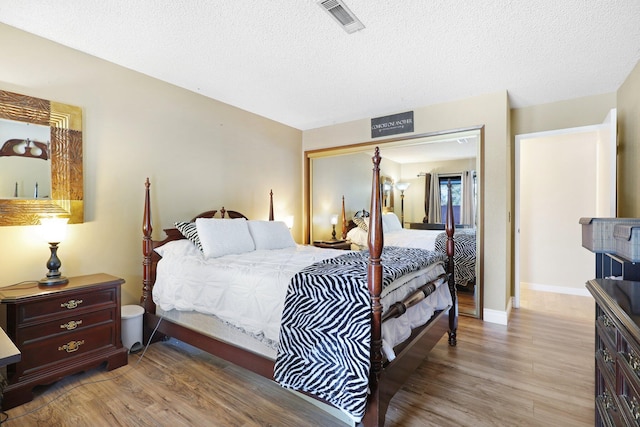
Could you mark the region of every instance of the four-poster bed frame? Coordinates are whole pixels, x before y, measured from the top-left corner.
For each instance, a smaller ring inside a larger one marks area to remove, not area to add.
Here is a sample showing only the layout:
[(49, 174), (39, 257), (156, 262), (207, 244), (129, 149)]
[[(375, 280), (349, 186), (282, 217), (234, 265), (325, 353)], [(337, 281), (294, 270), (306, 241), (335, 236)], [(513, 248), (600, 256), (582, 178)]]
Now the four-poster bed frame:
[[(360, 426), (384, 426), (386, 410), (392, 397), (409, 378), (444, 334), (448, 332), (448, 341), (451, 346), (456, 346), (457, 313), (456, 291), (453, 277), (454, 233), (453, 209), (449, 203), (446, 217), (448, 286), (453, 301), (452, 306), (436, 313), (425, 325), (414, 329), (409, 339), (395, 347), (396, 358), (390, 362), (383, 359), (382, 351), (382, 322), (388, 318), (400, 316), (410, 307), (421, 301), (433, 291), (434, 285), (430, 282), (424, 285), (402, 301), (393, 305), (383, 316), (381, 303), (382, 281), (382, 271), (381, 257), (383, 246), (383, 235), (381, 211), (380, 172), (379, 165), (381, 160), (378, 148), (376, 148), (373, 162), (369, 238), (368, 286), (371, 302), (371, 364), (369, 384), (370, 393), (365, 414)], [(150, 199), (150, 184), (148, 178), (145, 184), (145, 198), (143, 227), (143, 283), (141, 303), (144, 308), (145, 343), (156, 328), (159, 335), (173, 337), (266, 377), (272, 379), (275, 361), (165, 319), (156, 314), (156, 308), (152, 298), (152, 291), (156, 276), (156, 267), (160, 257), (154, 249), (170, 241), (184, 238), (177, 229), (165, 229), (166, 239), (159, 241), (152, 240), (152, 229)], [(247, 218), (240, 213), (221, 208), (221, 217)], [(273, 193), (270, 197), (270, 220), (273, 220)], [(212, 217), (217, 211), (209, 211), (195, 217)]]

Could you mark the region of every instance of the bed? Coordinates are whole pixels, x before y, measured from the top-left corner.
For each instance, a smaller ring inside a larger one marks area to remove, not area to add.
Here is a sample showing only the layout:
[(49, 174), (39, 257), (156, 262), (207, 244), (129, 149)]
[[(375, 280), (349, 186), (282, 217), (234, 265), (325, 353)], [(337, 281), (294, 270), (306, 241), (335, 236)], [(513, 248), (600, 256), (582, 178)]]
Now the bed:
[[(173, 337), (278, 382), (282, 385), (331, 404), (348, 413), (355, 425), (382, 426), (390, 400), (446, 332), (450, 346), (456, 346), (457, 318), (456, 292), (452, 274), (454, 266), (453, 210), (447, 214), (447, 255), (432, 253), (433, 259), (427, 260), (426, 250), (413, 249), (413, 262), (420, 264), (415, 273), (402, 263), (408, 252), (394, 253), (384, 249), (380, 193), (379, 152), (376, 148), (373, 160), (371, 219), (368, 252), (331, 250), (299, 245), (291, 246), (281, 234), (281, 247), (257, 249), (260, 232), (252, 235), (256, 249), (239, 254), (225, 253), (212, 259), (221, 268), (229, 269), (237, 262), (244, 263), (246, 271), (258, 270), (258, 277), (240, 276), (241, 290), (231, 297), (219, 289), (204, 297), (198, 291), (201, 278), (184, 265), (175, 266), (172, 274), (169, 260), (172, 256), (191, 257), (194, 264), (202, 264), (200, 251), (193, 239), (193, 223), (206, 252), (218, 250), (219, 236), (213, 239), (201, 232), (214, 223), (215, 211), (208, 211), (165, 231), (167, 237), (159, 242), (152, 239), (152, 230), (149, 180), (145, 184), (145, 203), (143, 223), (143, 283), (141, 303), (144, 308), (145, 342), (151, 337)], [(195, 303), (228, 299), (240, 314), (242, 324), (228, 318), (238, 314), (219, 312), (213, 316), (204, 309), (197, 309), (184, 302), (183, 294), (196, 294)], [(273, 225), (249, 220), (239, 212), (221, 209), (221, 216), (263, 230), (281, 228), (273, 218), (273, 195), (271, 195), (270, 216)], [(277, 313), (279, 328), (266, 321), (263, 328), (250, 312), (256, 300), (269, 300), (268, 309), (261, 309), (270, 315), (282, 308), (282, 313)], [(260, 282), (271, 275), (286, 279), (285, 301), (270, 297)], [(314, 292), (311, 299), (307, 286), (312, 282), (321, 284), (323, 292)], [(268, 273), (268, 267), (259, 263), (260, 257), (268, 264), (277, 264), (278, 274)], [(216, 270), (221, 282), (237, 280), (231, 275)], [(172, 289), (173, 282), (187, 282), (187, 288)], [(356, 390), (357, 397), (342, 394), (344, 389)], [(223, 220), (225, 227), (235, 228), (234, 221)], [(295, 348), (310, 342), (314, 350)], [(270, 234), (262, 243), (268, 247), (273, 239)], [(288, 257), (284, 263), (271, 256)], [(410, 327), (407, 337), (403, 337), (407, 323)], [(284, 271), (283, 265), (289, 265), (292, 271)], [(403, 287), (394, 287), (397, 282), (403, 282)], [(413, 324), (415, 318), (421, 319), (418, 325)], [(346, 317), (334, 313), (349, 313)], [(319, 293), (328, 295), (317, 299)], [(394, 336), (396, 328), (402, 332)]]
[[(446, 253), (447, 236), (443, 225), (442, 230), (430, 229), (405, 229), (395, 213), (387, 213), (382, 215), (383, 220), (384, 242), (386, 246), (395, 246), (428, 249)], [(455, 269), (454, 276), (458, 290), (473, 292), (476, 281), (476, 232), (475, 228), (456, 229), (455, 236)], [(342, 216), (346, 232), (345, 236), (352, 244), (352, 248), (356, 250), (367, 249), (368, 212), (364, 210), (356, 212), (353, 219), (346, 222), (344, 205), (343, 204)]]

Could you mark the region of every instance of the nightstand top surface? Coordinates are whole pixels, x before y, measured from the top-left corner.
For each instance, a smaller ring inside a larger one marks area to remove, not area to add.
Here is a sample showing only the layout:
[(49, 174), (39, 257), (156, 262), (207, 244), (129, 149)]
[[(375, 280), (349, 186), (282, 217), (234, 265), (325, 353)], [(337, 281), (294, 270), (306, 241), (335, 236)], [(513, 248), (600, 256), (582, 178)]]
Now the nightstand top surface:
[(70, 291), (90, 286), (96, 286), (102, 284), (106, 284), (110, 285), (117, 284), (119, 285), (124, 283), (123, 279), (104, 273), (70, 277), (67, 284), (52, 286), (39, 285), (37, 282), (29, 282), (21, 283), (5, 287), (0, 287), (0, 303), (9, 303), (18, 301), (24, 299), (48, 294), (56, 292)]

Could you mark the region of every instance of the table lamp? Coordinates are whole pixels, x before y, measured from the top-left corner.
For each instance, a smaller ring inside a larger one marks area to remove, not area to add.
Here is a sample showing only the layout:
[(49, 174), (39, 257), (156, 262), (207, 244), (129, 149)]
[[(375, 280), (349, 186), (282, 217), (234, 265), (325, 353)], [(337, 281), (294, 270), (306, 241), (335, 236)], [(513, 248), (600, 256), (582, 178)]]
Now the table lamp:
[(60, 274), (60, 270), (61, 262), (57, 255), (58, 244), (63, 241), (66, 236), (66, 229), (68, 218), (47, 217), (40, 220), (42, 227), (42, 235), (49, 244), (51, 255), (46, 265), (49, 270), (45, 277), (39, 281), (39, 285), (51, 286), (64, 284), (68, 283), (68, 279)]

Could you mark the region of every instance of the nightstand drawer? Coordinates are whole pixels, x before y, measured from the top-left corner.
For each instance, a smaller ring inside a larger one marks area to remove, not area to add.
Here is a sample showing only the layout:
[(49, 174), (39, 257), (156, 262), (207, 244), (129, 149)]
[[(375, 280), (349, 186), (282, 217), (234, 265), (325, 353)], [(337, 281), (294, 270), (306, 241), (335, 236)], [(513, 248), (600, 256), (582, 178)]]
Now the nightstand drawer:
[(112, 287), (111, 288), (100, 290), (93, 290), (89, 292), (68, 293), (64, 295), (56, 296), (48, 298), (42, 301), (34, 301), (20, 305), (18, 312), (18, 320), (21, 324), (35, 322), (40, 320), (46, 321), (48, 317), (66, 316), (74, 312), (80, 312), (93, 309), (97, 309), (101, 306), (108, 307), (112, 307), (116, 304), (117, 298), (116, 289)]
[(104, 323), (115, 322), (115, 311), (112, 307), (103, 310), (92, 312), (81, 312), (49, 322), (18, 329), (17, 333), (16, 342), (17, 346), (28, 345), (35, 341), (47, 339), (64, 334), (68, 334), (72, 331), (81, 331)]
[(113, 324), (106, 325), (82, 330), (36, 342), (22, 347), (22, 359), (20, 366), (22, 372), (21, 376), (27, 375), (41, 368), (47, 368), (51, 363), (59, 364), (73, 361), (73, 359), (80, 358), (90, 352), (108, 347), (113, 347), (115, 332)]

